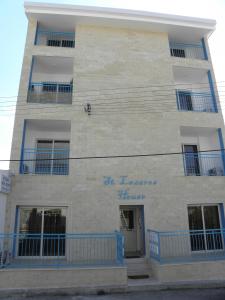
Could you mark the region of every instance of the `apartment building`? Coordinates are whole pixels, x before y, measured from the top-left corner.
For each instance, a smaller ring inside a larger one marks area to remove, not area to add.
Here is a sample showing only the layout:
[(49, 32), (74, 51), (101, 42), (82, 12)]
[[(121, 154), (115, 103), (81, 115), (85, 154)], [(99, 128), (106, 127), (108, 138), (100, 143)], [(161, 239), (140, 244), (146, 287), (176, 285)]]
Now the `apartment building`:
[(16, 287), (34, 287), (102, 285), (127, 286), (127, 274), (137, 271), (161, 282), (204, 279), (225, 279), (224, 225), (225, 184), (224, 125), (207, 39), (215, 29), (214, 20), (119, 9), (36, 3), (27, 2), (24, 7), (29, 22), (14, 126), (11, 159), (20, 158), (20, 164), (12, 162), (9, 169), (15, 174), (12, 189), (8, 199), (7, 216), (5, 230), (8, 235), (3, 245), (8, 249), (9, 260), (1, 274), (0, 287), (6, 283), (5, 268), (9, 272), (12, 265)]

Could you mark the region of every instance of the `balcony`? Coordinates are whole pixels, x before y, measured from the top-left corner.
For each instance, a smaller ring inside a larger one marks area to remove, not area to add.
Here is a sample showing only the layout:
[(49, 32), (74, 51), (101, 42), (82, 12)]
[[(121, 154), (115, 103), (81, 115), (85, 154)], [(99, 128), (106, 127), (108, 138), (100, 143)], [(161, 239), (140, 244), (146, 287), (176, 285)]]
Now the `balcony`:
[(70, 58), (52, 57), (48, 57), (34, 56), (33, 61), (28, 92), (27, 102), (31, 103), (54, 104), (72, 104), (73, 88), (73, 60)]
[(43, 27), (39, 25), (37, 29), (35, 43), (35, 45), (41, 45), (53, 47), (57, 47), (74, 48), (75, 46), (75, 32), (73, 31), (62, 31), (64, 30), (57, 31), (53, 29), (47, 27)]
[(216, 112), (216, 110), (213, 103), (213, 98), (211, 94), (212, 93), (204, 93), (196, 92), (181, 90), (176, 90), (177, 104), (178, 110), (181, 111), (185, 111), (206, 112)]
[[(23, 155), (21, 171), (22, 174), (27, 174), (50, 175), (69, 175), (69, 151), (68, 147), (67, 147), (60, 149), (61, 148), (54, 149), (42, 148), (34, 149), (24, 148)], [(69, 147), (69, 142), (68, 145)]]
[(194, 262), (216, 260), (224, 260), (225, 258), (224, 238), (225, 234), (225, 228), (218, 228), (220, 229), (198, 230), (170, 231), (163, 231), (148, 230), (150, 251), (150, 258), (155, 260), (162, 264), (175, 263)]
[(65, 104), (71, 104), (72, 102), (72, 95), (73, 87), (72, 83), (49, 83), (45, 82), (39, 83), (31, 82), (29, 87), (28, 94), (28, 102), (34, 103)]
[(69, 164), (70, 140), (70, 121), (52, 120), (25, 120), (25, 130), (23, 141), (23, 145), (21, 151), (21, 155), (20, 174), (50, 175), (69, 175)]
[(174, 79), (176, 87), (176, 91), (177, 107), (179, 111), (199, 112), (216, 113), (218, 112), (217, 104), (217, 100), (214, 92), (214, 88), (211, 79), (211, 75), (209, 71), (202, 69), (198, 69), (183, 67), (174, 67), (173, 69)]
[(183, 154), (184, 158), (184, 167), (185, 175), (188, 176), (224, 176), (224, 170), (222, 162), (222, 152), (218, 151), (220, 152), (202, 153), (185, 153)]
[(222, 150), (219, 149), (223, 148), (220, 140), (220, 130), (212, 128), (190, 127), (181, 127), (180, 131), (181, 133), (182, 148), (183, 154), (184, 172), (185, 176), (224, 176), (225, 172), (224, 167), (224, 154)]
[(207, 56), (204, 48), (202, 43), (201, 42), (195, 43), (188, 43), (174, 42), (170, 42), (170, 52), (171, 56), (176, 57), (183, 58), (196, 59), (203, 60), (207, 60)]

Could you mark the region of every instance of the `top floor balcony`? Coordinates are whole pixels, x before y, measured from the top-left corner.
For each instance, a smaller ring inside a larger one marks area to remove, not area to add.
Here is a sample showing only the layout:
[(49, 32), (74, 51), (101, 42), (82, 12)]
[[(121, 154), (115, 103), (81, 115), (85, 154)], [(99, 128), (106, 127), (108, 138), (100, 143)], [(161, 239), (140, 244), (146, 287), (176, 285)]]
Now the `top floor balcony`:
[(38, 24), (36, 32), (35, 45), (40, 45), (54, 47), (74, 48), (75, 46), (75, 34), (74, 30), (62, 29), (64, 28), (59, 29), (51, 28), (48, 26), (43, 26), (40, 24)]
[(195, 59), (202, 60), (208, 60), (208, 58), (204, 42), (204, 40), (199, 41), (195, 42), (186, 42), (170, 40), (170, 52), (171, 56), (181, 58)]

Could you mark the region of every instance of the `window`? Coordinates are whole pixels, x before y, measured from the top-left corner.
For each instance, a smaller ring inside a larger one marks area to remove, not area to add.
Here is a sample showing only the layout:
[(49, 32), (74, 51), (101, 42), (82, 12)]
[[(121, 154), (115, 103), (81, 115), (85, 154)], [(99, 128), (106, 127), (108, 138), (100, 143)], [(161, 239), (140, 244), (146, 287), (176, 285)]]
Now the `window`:
[(185, 175), (188, 176), (199, 176), (201, 175), (200, 171), (200, 167), (198, 153), (198, 149), (197, 145), (193, 145), (185, 144), (184, 146), (183, 144), (183, 149), (185, 160)]
[(192, 100), (191, 92), (187, 91), (178, 91), (178, 99), (179, 105), (178, 105), (180, 110), (189, 111), (193, 111), (193, 107)]
[(71, 93), (72, 89), (72, 86), (69, 84), (58, 84), (58, 92), (61, 93)]
[(41, 174), (64, 175), (68, 175), (69, 169), (69, 160), (67, 159), (69, 156), (69, 141), (51, 140), (38, 140), (37, 143), (36, 155), (35, 168), (35, 174)]
[(220, 228), (221, 228), (220, 224), (219, 205), (198, 205), (194, 206), (188, 206), (188, 214), (190, 234), (191, 250), (194, 251), (217, 250), (223, 249), (223, 242), (221, 233)]
[(64, 40), (58, 39), (60, 40), (52, 39), (47, 39), (47, 46), (60, 47), (65, 47), (74, 48), (75, 42), (74, 44), (74, 40), (68, 40), (62, 39)]
[(19, 209), (19, 217), (18, 232), (19, 234), (17, 244), (17, 256), (65, 256), (65, 244), (66, 222), (66, 208), (45, 208), (25, 207)]
[(42, 91), (45, 92), (56, 92), (57, 90), (57, 84), (51, 83), (43, 83), (42, 87)]
[(61, 45), (61, 41), (60, 40), (48, 39), (47, 40), (47, 46), (49, 46), (60, 47)]
[(185, 52), (185, 50), (184, 49), (172, 48), (171, 50), (170, 48), (171, 56), (180, 57), (186, 58), (184, 57), (186, 57)]
[(131, 230), (135, 229), (134, 228), (134, 210), (128, 210), (122, 209), (121, 212), (121, 223), (122, 229)]
[(72, 40), (62, 40), (62, 47), (66, 47), (73, 48), (74, 46), (74, 41)]

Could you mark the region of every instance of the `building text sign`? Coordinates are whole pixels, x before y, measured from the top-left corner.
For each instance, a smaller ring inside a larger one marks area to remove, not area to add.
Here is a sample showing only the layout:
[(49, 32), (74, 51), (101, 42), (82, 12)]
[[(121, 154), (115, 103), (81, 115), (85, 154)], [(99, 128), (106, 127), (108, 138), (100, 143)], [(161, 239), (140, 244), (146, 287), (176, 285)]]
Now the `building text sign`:
[(119, 186), (119, 190), (117, 190), (117, 192), (119, 200), (141, 200), (145, 199), (145, 194), (143, 193), (139, 193), (137, 194), (132, 192), (131, 189), (137, 187), (141, 188), (142, 187), (153, 186), (157, 184), (157, 180), (141, 179), (133, 179), (128, 177), (130, 176), (121, 176), (117, 178), (115, 178), (111, 176), (104, 176), (103, 179), (103, 184), (108, 187)]
[(9, 176), (2, 174), (0, 176), (0, 192), (5, 193), (9, 193), (11, 189), (11, 181), (10, 176)]

